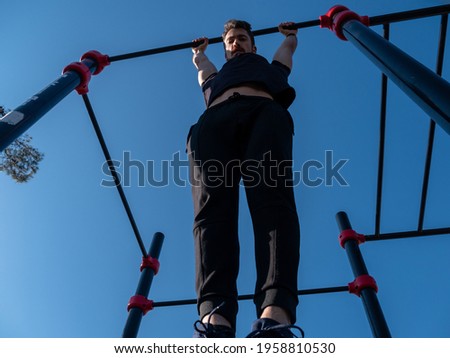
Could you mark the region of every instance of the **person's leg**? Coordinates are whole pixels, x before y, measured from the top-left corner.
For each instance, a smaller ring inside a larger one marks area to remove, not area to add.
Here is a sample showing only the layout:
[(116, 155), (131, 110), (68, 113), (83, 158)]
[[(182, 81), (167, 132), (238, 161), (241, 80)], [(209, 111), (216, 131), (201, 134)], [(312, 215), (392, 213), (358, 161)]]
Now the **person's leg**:
[(262, 311), (260, 318), (267, 318), (272, 319), (282, 324), (293, 324), (292, 320), (290, 312), (289, 312), (285, 309), (279, 306), (269, 305), (271, 306), (266, 306)]
[[(214, 325), (229, 326), (235, 329), (235, 322), (238, 309), (236, 283), (239, 267), (238, 221), (239, 171), (231, 163), (236, 162), (235, 137), (236, 128), (233, 124), (232, 111), (225, 107), (208, 109), (197, 124), (193, 127), (188, 145), (192, 191), (194, 206), (194, 236), (196, 263), (196, 287), (198, 298), (198, 309), (201, 321)], [(214, 315), (210, 314), (214, 309)]]
[[(297, 286), (297, 278), (299, 259), (299, 253), (300, 231), (292, 184), (292, 146), (293, 126), (292, 119), (288, 112), (276, 103), (269, 101), (261, 101), (264, 103), (256, 107), (254, 116), (247, 124), (247, 144), (245, 150), (245, 162), (251, 166), (243, 169), (243, 176), (246, 187), (246, 192), (254, 229), (257, 276), (254, 301), (256, 305), (258, 318), (270, 318), (280, 323), (293, 324), (296, 320), (296, 307), (298, 303)], [(254, 163), (261, 163), (256, 169)], [(248, 176), (246, 172), (254, 174)]]

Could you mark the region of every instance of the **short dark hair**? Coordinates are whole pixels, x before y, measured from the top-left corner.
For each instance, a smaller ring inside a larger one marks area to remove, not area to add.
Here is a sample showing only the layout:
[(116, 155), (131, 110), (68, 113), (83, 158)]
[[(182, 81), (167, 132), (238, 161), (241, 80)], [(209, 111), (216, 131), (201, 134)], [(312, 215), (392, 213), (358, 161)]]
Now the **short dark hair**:
[(248, 34), (251, 40), (252, 45), (254, 46), (255, 44), (254, 36), (252, 32), (251, 25), (251, 24), (243, 20), (240, 20), (232, 19), (227, 21), (224, 25), (224, 31), (222, 35), (223, 40), (225, 40), (227, 33), (232, 29), (244, 29)]

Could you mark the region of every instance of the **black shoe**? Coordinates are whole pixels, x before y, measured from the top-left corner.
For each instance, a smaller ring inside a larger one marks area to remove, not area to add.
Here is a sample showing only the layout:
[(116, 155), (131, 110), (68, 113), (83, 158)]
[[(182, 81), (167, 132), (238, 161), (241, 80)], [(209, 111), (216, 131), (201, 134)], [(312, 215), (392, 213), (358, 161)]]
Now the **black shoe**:
[(215, 325), (208, 323), (204, 323), (200, 321), (196, 321), (194, 325), (194, 333), (193, 338), (235, 338), (235, 332), (229, 327), (221, 325)]
[(300, 338), (294, 334), (290, 329), (296, 329), (300, 332), (302, 339), (304, 336), (304, 331), (299, 327), (294, 325), (282, 324), (274, 320), (267, 318), (263, 318), (255, 321), (252, 326), (252, 332), (245, 338)]

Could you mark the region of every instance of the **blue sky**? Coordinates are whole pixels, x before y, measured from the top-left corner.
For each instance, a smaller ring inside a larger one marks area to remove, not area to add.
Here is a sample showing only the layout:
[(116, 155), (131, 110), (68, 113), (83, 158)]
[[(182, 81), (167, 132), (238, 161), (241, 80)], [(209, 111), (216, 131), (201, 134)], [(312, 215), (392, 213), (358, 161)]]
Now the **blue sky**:
[[(141, 254), (116, 190), (100, 185), (111, 178), (102, 170), (104, 158), (81, 98), (74, 91), (29, 130), (34, 145), (46, 154), (37, 176), (28, 184), (18, 184), (0, 173), (0, 337), (120, 337), (127, 317), (126, 306), (138, 283)], [(327, 151), (333, 152), (333, 161), (348, 160), (340, 172), (348, 184), (308, 186), (301, 182), (295, 189), (302, 231), (299, 289), (343, 286), (354, 279), (346, 255), (337, 242), (336, 211), (347, 211), (356, 231), (373, 235), (374, 228), (381, 73), (349, 43), (341, 41), (326, 29), (311, 28), (300, 31), (291, 82), (299, 95), (290, 110), (295, 120), (294, 170), (300, 171), (304, 162), (312, 160), (324, 163)], [(284, 21), (306, 22), (326, 13), (336, 1), (195, 1), (86, 1), (18, 1), (2, 3), (0, 77), (0, 104), (13, 109), (57, 78), (65, 66), (78, 58), (92, 48), (110, 56), (189, 41), (200, 36), (219, 37), (224, 22), (230, 18), (247, 19), (255, 30), (275, 26)], [(164, 163), (178, 156), (184, 161), (186, 133), (204, 109), (189, 49), (165, 54), (116, 62), (91, 80), (89, 95), (113, 159), (123, 162), (124, 155), (149, 167), (154, 163), (157, 181)], [(394, 337), (450, 337), (448, 235), (425, 238), (366, 243), (360, 247), (371, 275), (378, 281), (380, 303)], [(195, 298), (190, 187), (174, 183), (172, 172), (168, 186), (139, 185), (138, 168), (134, 166), (125, 192), (147, 247), (155, 231), (164, 231), (166, 238), (161, 255), (161, 269), (154, 282), (149, 297), (155, 301)], [(385, 177), (381, 232), (414, 230), (417, 224), (429, 118), (393, 84), (389, 83)], [(372, 337), (360, 299), (347, 293), (301, 296), (297, 319), (308, 337)], [(449, 227), (450, 191), (448, 184), (450, 139), (438, 127), (424, 228)], [(439, 17), (392, 25), (392, 42), (434, 70), (438, 39)], [(191, 337), (196, 316), (195, 305), (156, 309), (143, 318), (139, 337)], [(253, 293), (254, 279), (252, 225), (243, 199), (240, 229), (242, 253), (238, 286), (241, 294)], [(342, 3), (362, 15), (370, 16), (443, 4), (448, 1), (347, 1)], [(246, 336), (256, 312), (249, 300), (240, 303), (237, 336)], [(270, 58), (283, 38), (275, 34), (256, 38), (259, 53)], [(219, 68), (224, 62), (222, 45), (211, 45), (207, 53)], [(311, 171), (311, 179), (325, 179), (324, 169)], [(443, 78), (450, 78), (450, 65), (446, 55)], [(181, 168), (180, 177), (187, 179), (187, 168)]]

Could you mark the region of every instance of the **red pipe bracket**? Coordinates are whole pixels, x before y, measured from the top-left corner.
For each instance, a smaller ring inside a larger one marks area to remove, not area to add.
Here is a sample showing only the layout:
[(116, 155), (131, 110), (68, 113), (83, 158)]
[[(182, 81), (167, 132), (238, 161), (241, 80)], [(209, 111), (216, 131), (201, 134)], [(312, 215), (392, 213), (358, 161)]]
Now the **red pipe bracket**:
[(326, 14), (319, 17), (320, 21), (320, 28), (327, 28), (331, 30), (332, 30), (333, 22), (333, 17), (338, 13), (344, 11), (348, 11), (350, 10), (346, 7), (341, 5), (337, 5), (333, 7), (326, 13)]
[(101, 54), (100, 52), (95, 50), (91, 50), (82, 55), (80, 61), (82, 61), (85, 59), (91, 59), (97, 63), (96, 69), (93, 75), (96, 75), (103, 71), (104, 67), (110, 65), (110, 60), (108, 55)]
[(339, 238), (340, 246), (345, 249), (345, 245), (346, 241), (351, 240), (356, 240), (358, 244), (364, 243), (365, 241), (365, 235), (357, 233), (357, 232), (351, 229), (346, 229), (348, 230), (343, 230), (340, 234), (338, 240)]
[(159, 271), (160, 265), (160, 263), (158, 259), (147, 256), (148, 257), (143, 257), (142, 262), (140, 266), (140, 270), (141, 272), (146, 268), (151, 268), (154, 272), (155, 276)]
[(144, 296), (140, 295), (136, 295), (131, 297), (128, 304), (127, 309), (129, 311), (133, 308), (140, 308), (143, 314), (144, 315), (154, 308), (153, 305), (153, 301), (148, 299)]
[(69, 71), (73, 71), (77, 73), (80, 77), (80, 84), (74, 89), (76, 90), (78, 94), (83, 95), (88, 93), (88, 85), (91, 78), (91, 73), (89, 67), (83, 63), (79, 62), (75, 62), (70, 64), (63, 69), (63, 74), (64, 74)]
[(354, 281), (348, 284), (349, 290), (349, 292), (355, 294), (359, 297), (361, 293), (361, 291), (367, 288), (371, 288), (372, 289), (376, 292), (378, 292), (378, 288), (377, 284), (375, 280), (372, 276), (368, 275), (362, 275), (358, 277), (354, 280)]
[(369, 26), (369, 16), (361, 16), (350, 10), (346, 7), (341, 5), (336, 5), (329, 10), (325, 15), (319, 17), (320, 21), (320, 28), (327, 28), (334, 32), (337, 36), (339, 38), (347, 42), (347, 40), (343, 32), (343, 25), (347, 22), (351, 20), (356, 20), (362, 23), (367, 26)]
[[(63, 69), (63, 74), (69, 71), (73, 71), (77, 73), (80, 77), (80, 83), (75, 89), (78, 94), (82, 95), (87, 94), (89, 90), (88, 85), (90, 81), (92, 75), (90, 69), (85, 63), (81, 62), (75, 62), (70, 64)], [(110, 64), (109, 56), (101, 54), (100, 52), (93, 50), (86, 53), (81, 57), (80, 61), (87, 59), (89, 59), (95, 62), (96, 68), (93, 75), (96, 75), (103, 71), (104, 67)]]

